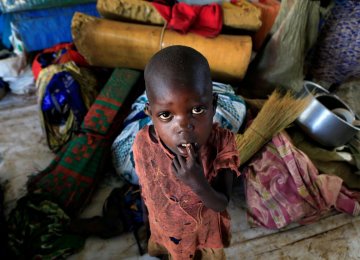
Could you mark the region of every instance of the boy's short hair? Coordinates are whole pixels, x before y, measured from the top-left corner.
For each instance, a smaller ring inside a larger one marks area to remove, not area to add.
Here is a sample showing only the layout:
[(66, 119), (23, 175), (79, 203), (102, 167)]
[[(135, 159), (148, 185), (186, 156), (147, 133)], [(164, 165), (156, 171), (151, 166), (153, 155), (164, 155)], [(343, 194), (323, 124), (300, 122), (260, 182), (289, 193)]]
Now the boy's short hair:
[(159, 71), (161, 76), (165, 77), (168, 76), (172, 77), (177, 76), (187, 82), (194, 82), (200, 80), (207, 82), (207, 84), (211, 84), (211, 76), (209, 64), (206, 58), (198, 51), (192, 48), (187, 46), (178, 45), (174, 45), (165, 48), (157, 52), (150, 60), (146, 66), (144, 72), (145, 83), (147, 82), (151, 82), (153, 76), (159, 76)]

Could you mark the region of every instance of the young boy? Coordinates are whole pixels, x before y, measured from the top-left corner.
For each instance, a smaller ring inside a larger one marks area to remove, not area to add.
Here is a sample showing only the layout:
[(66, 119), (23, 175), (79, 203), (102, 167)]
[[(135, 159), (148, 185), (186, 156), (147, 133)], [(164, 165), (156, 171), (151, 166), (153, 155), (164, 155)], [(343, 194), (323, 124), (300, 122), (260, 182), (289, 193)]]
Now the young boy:
[(148, 103), (145, 111), (152, 119), (153, 125), (145, 127), (139, 131), (135, 139), (133, 147), (135, 165), (142, 191), (143, 198), (148, 210), (151, 235), (148, 246), (149, 255), (169, 254), (173, 259), (225, 259), (223, 248), (229, 245), (230, 235), (230, 218), (225, 209), (229, 202), (234, 172), (239, 176), (238, 167), (239, 161), (235, 144), (234, 136), (230, 131), (213, 124), (213, 118), (216, 106), (216, 96), (212, 96), (212, 84), (209, 65), (205, 57), (195, 50), (184, 46), (171, 46), (160, 51), (152, 57), (145, 69), (145, 80)]

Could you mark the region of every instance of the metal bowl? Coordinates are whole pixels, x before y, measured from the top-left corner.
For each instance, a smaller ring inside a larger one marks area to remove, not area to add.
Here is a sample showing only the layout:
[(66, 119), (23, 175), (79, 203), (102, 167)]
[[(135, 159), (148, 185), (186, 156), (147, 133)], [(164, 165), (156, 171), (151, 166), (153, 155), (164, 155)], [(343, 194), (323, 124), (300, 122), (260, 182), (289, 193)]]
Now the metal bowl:
[(339, 108), (345, 109), (356, 118), (354, 113), (349, 106), (338, 97), (330, 93), (319, 85), (313, 82), (304, 81), (303, 92), (308, 95), (313, 95), (309, 105), (299, 116), (296, 121), (299, 126), (313, 139), (323, 146), (332, 147), (336, 147), (341, 146), (347, 143), (360, 131), (359, 127), (354, 126), (352, 122), (347, 122), (345, 117), (343, 117), (332, 112), (332, 110), (338, 111)]

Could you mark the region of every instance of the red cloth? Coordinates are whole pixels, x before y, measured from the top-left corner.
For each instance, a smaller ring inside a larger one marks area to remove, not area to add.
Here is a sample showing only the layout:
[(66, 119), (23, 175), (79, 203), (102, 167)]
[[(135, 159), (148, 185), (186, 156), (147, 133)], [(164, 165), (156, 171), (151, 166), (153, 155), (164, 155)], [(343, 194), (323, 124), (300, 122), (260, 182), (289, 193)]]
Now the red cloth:
[(177, 3), (172, 6), (165, 5), (154, 2), (151, 2), (157, 10), (163, 17), (168, 23), (167, 26), (168, 29), (172, 29), (182, 33), (192, 32), (201, 35), (205, 37), (215, 37), (221, 32), (222, 26), (222, 10), (220, 5), (215, 3), (207, 5), (189, 5), (185, 3)]
[(44, 49), (41, 53), (37, 54), (34, 60), (32, 65), (32, 69), (35, 80), (37, 79), (40, 72), (43, 68), (41, 64), (38, 59), (42, 54), (47, 53), (58, 53), (57, 57), (52, 61), (52, 64), (62, 64), (70, 61), (74, 61), (78, 66), (88, 66), (88, 64), (85, 59), (81, 54), (76, 51), (76, 46), (72, 43), (61, 43), (47, 49)]

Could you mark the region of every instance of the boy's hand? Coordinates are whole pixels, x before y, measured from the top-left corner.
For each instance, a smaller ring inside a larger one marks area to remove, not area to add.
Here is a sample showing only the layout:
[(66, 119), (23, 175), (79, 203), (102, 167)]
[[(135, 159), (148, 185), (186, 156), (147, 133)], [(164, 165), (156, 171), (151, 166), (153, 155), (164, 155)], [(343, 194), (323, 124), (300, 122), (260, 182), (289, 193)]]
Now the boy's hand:
[(188, 158), (181, 157), (183, 156), (177, 155), (173, 160), (172, 165), (172, 169), (174, 173), (177, 177), (179, 179), (187, 185), (194, 191), (205, 188), (208, 183), (204, 175), (203, 167), (199, 161), (197, 156), (192, 145), (187, 146)]

